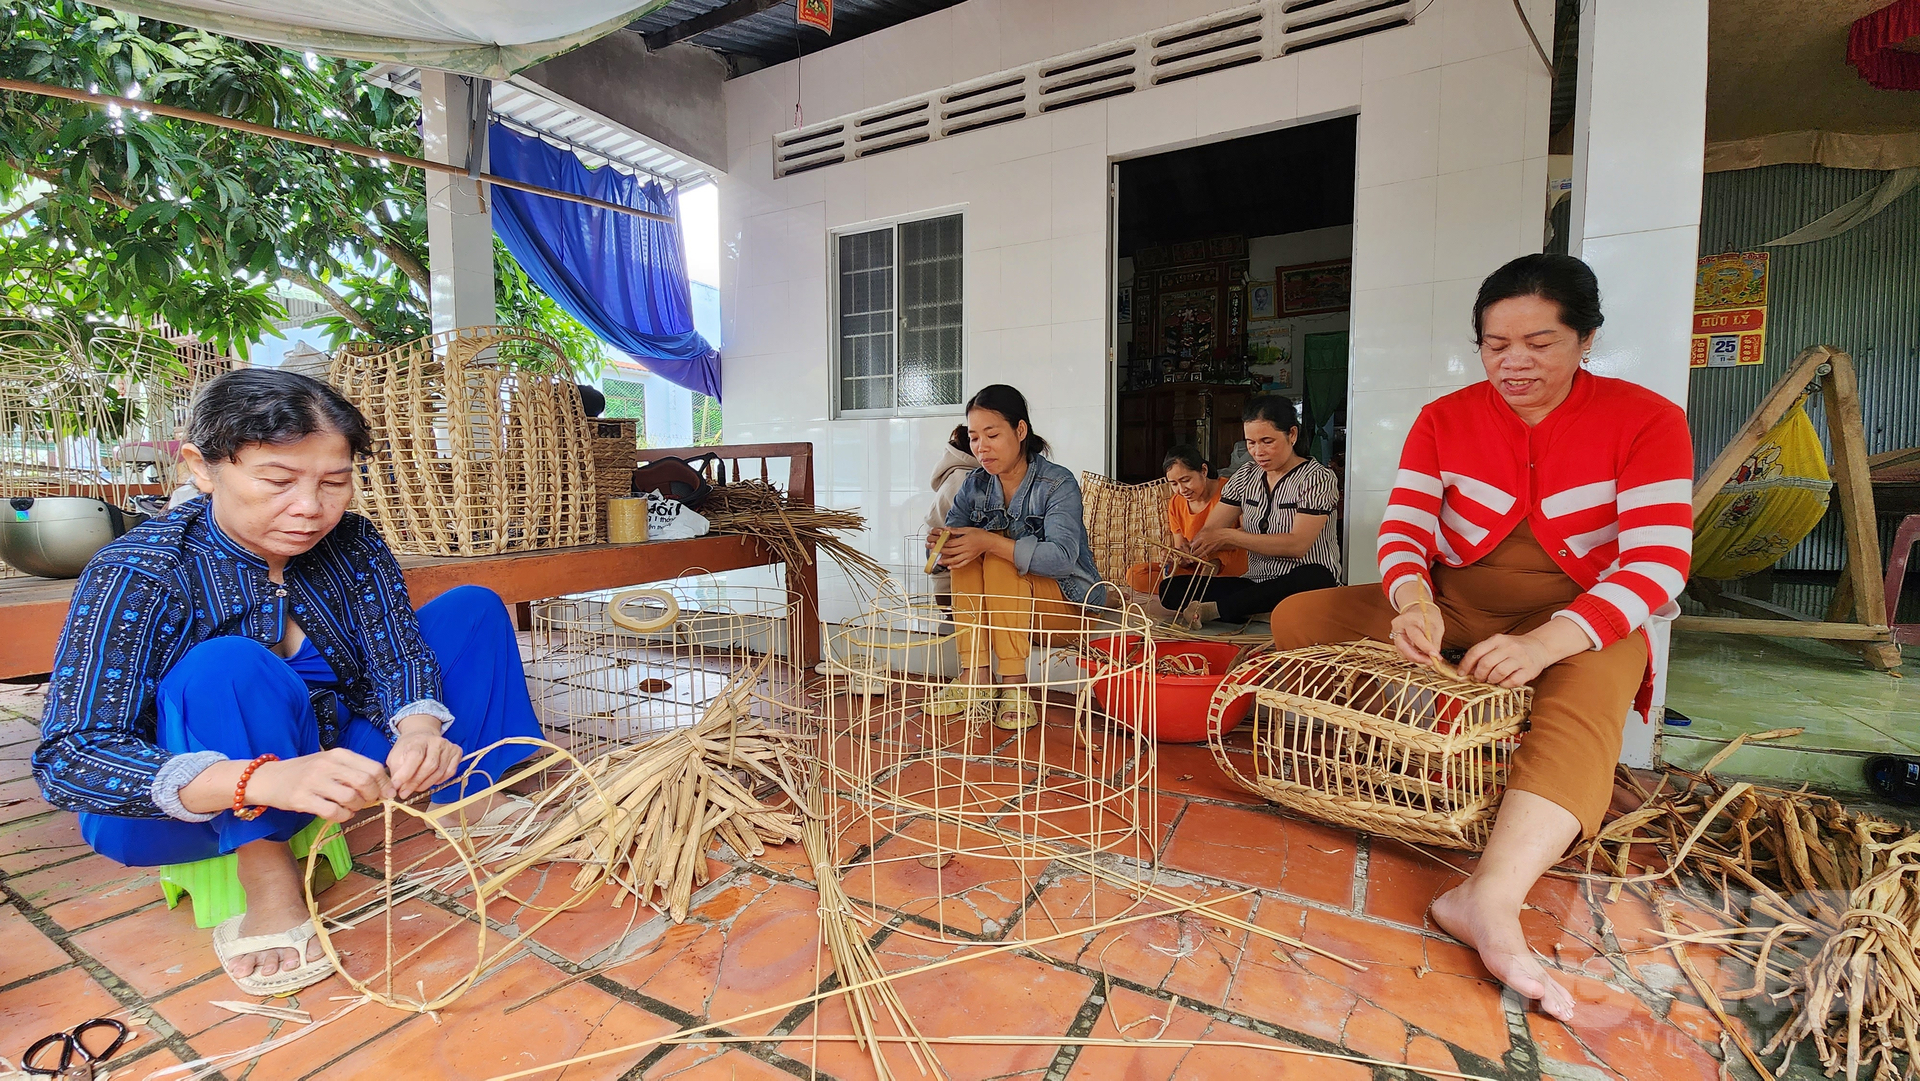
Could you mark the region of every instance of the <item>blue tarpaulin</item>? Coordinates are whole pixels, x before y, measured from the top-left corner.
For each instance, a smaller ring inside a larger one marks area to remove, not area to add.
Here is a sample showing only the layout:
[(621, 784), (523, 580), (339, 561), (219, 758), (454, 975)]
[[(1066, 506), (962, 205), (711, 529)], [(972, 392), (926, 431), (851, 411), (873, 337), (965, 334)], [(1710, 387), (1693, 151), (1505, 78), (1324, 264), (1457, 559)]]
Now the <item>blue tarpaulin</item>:
[[(533, 194), (491, 187), (494, 230), (535, 284), (597, 336), (671, 382), (716, 398), (720, 396), (720, 354), (694, 328), (690, 288), (678, 226)], [(607, 167), (589, 170), (573, 153), (495, 123), (489, 131), (490, 171), (503, 177), (679, 218), (674, 192)]]

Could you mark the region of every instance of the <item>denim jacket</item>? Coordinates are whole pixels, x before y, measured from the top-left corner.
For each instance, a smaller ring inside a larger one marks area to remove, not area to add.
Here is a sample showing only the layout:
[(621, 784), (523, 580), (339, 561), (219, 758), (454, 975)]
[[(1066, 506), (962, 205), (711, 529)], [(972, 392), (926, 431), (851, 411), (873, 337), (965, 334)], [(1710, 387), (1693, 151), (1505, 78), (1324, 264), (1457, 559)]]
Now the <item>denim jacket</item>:
[(944, 521), (948, 528), (972, 527), (1005, 534), (1015, 541), (1014, 564), (1019, 573), (1057, 579), (1066, 600), (1076, 603), (1103, 603), (1104, 591), (1094, 596), (1100, 581), (1085, 529), (1081, 490), (1072, 472), (1035, 454), (1009, 505), (1003, 498), (1000, 480), (980, 467), (969, 473)]

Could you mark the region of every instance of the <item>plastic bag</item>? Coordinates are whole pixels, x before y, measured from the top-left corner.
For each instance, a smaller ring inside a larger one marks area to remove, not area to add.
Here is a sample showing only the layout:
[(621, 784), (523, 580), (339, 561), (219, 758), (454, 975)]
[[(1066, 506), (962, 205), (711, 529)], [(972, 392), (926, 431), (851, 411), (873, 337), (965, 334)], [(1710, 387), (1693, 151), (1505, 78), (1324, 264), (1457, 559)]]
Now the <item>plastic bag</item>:
[(705, 517), (678, 501), (655, 491), (649, 496), (648, 519), (648, 540), (689, 539), (705, 535), (709, 532), (709, 522)]

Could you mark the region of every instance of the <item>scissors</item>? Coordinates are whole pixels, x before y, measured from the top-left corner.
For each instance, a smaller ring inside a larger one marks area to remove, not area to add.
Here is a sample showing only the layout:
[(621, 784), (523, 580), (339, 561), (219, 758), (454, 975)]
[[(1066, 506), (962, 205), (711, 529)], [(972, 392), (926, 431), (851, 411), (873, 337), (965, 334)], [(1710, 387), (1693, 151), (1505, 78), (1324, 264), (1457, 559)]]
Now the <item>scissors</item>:
[[(68, 1031), (57, 1032), (42, 1038), (29, 1047), (22, 1060), (22, 1068), (27, 1075), (54, 1078), (64, 1081), (93, 1081), (96, 1063), (110, 1059), (128, 1039), (129, 1031), (125, 1024), (113, 1018), (95, 1018), (83, 1022)], [(96, 1034), (103, 1031), (113, 1032), (113, 1038), (105, 1047), (97, 1050), (89, 1047), (85, 1041), (91, 1036), (97, 1044), (101, 1038)]]

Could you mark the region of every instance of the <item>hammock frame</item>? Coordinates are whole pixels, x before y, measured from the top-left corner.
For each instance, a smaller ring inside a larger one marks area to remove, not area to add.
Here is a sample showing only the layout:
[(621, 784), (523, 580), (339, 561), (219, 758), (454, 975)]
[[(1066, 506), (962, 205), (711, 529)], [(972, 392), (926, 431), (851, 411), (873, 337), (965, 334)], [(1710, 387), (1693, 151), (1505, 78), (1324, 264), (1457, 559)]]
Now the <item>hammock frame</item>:
[(1817, 388), (1825, 408), (1832, 453), (1831, 471), (1844, 527), (1846, 554), (1839, 587), (1824, 619), (1816, 621), (1785, 607), (1727, 591), (1720, 582), (1698, 577), (1689, 580), (1687, 593), (1712, 611), (1730, 615), (1682, 616), (1674, 621), (1674, 629), (1822, 640), (1860, 655), (1873, 669), (1893, 672), (1902, 662), (1889, 621), (1882, 579), (1882, 565), (1857, 374), (1850, 354), (1832, 345), (1818, 345), (1802, 350), (1735, 436), (1694, 484), (1692, 499), (1696, 522), (1742, 464), (1792, 408)]

